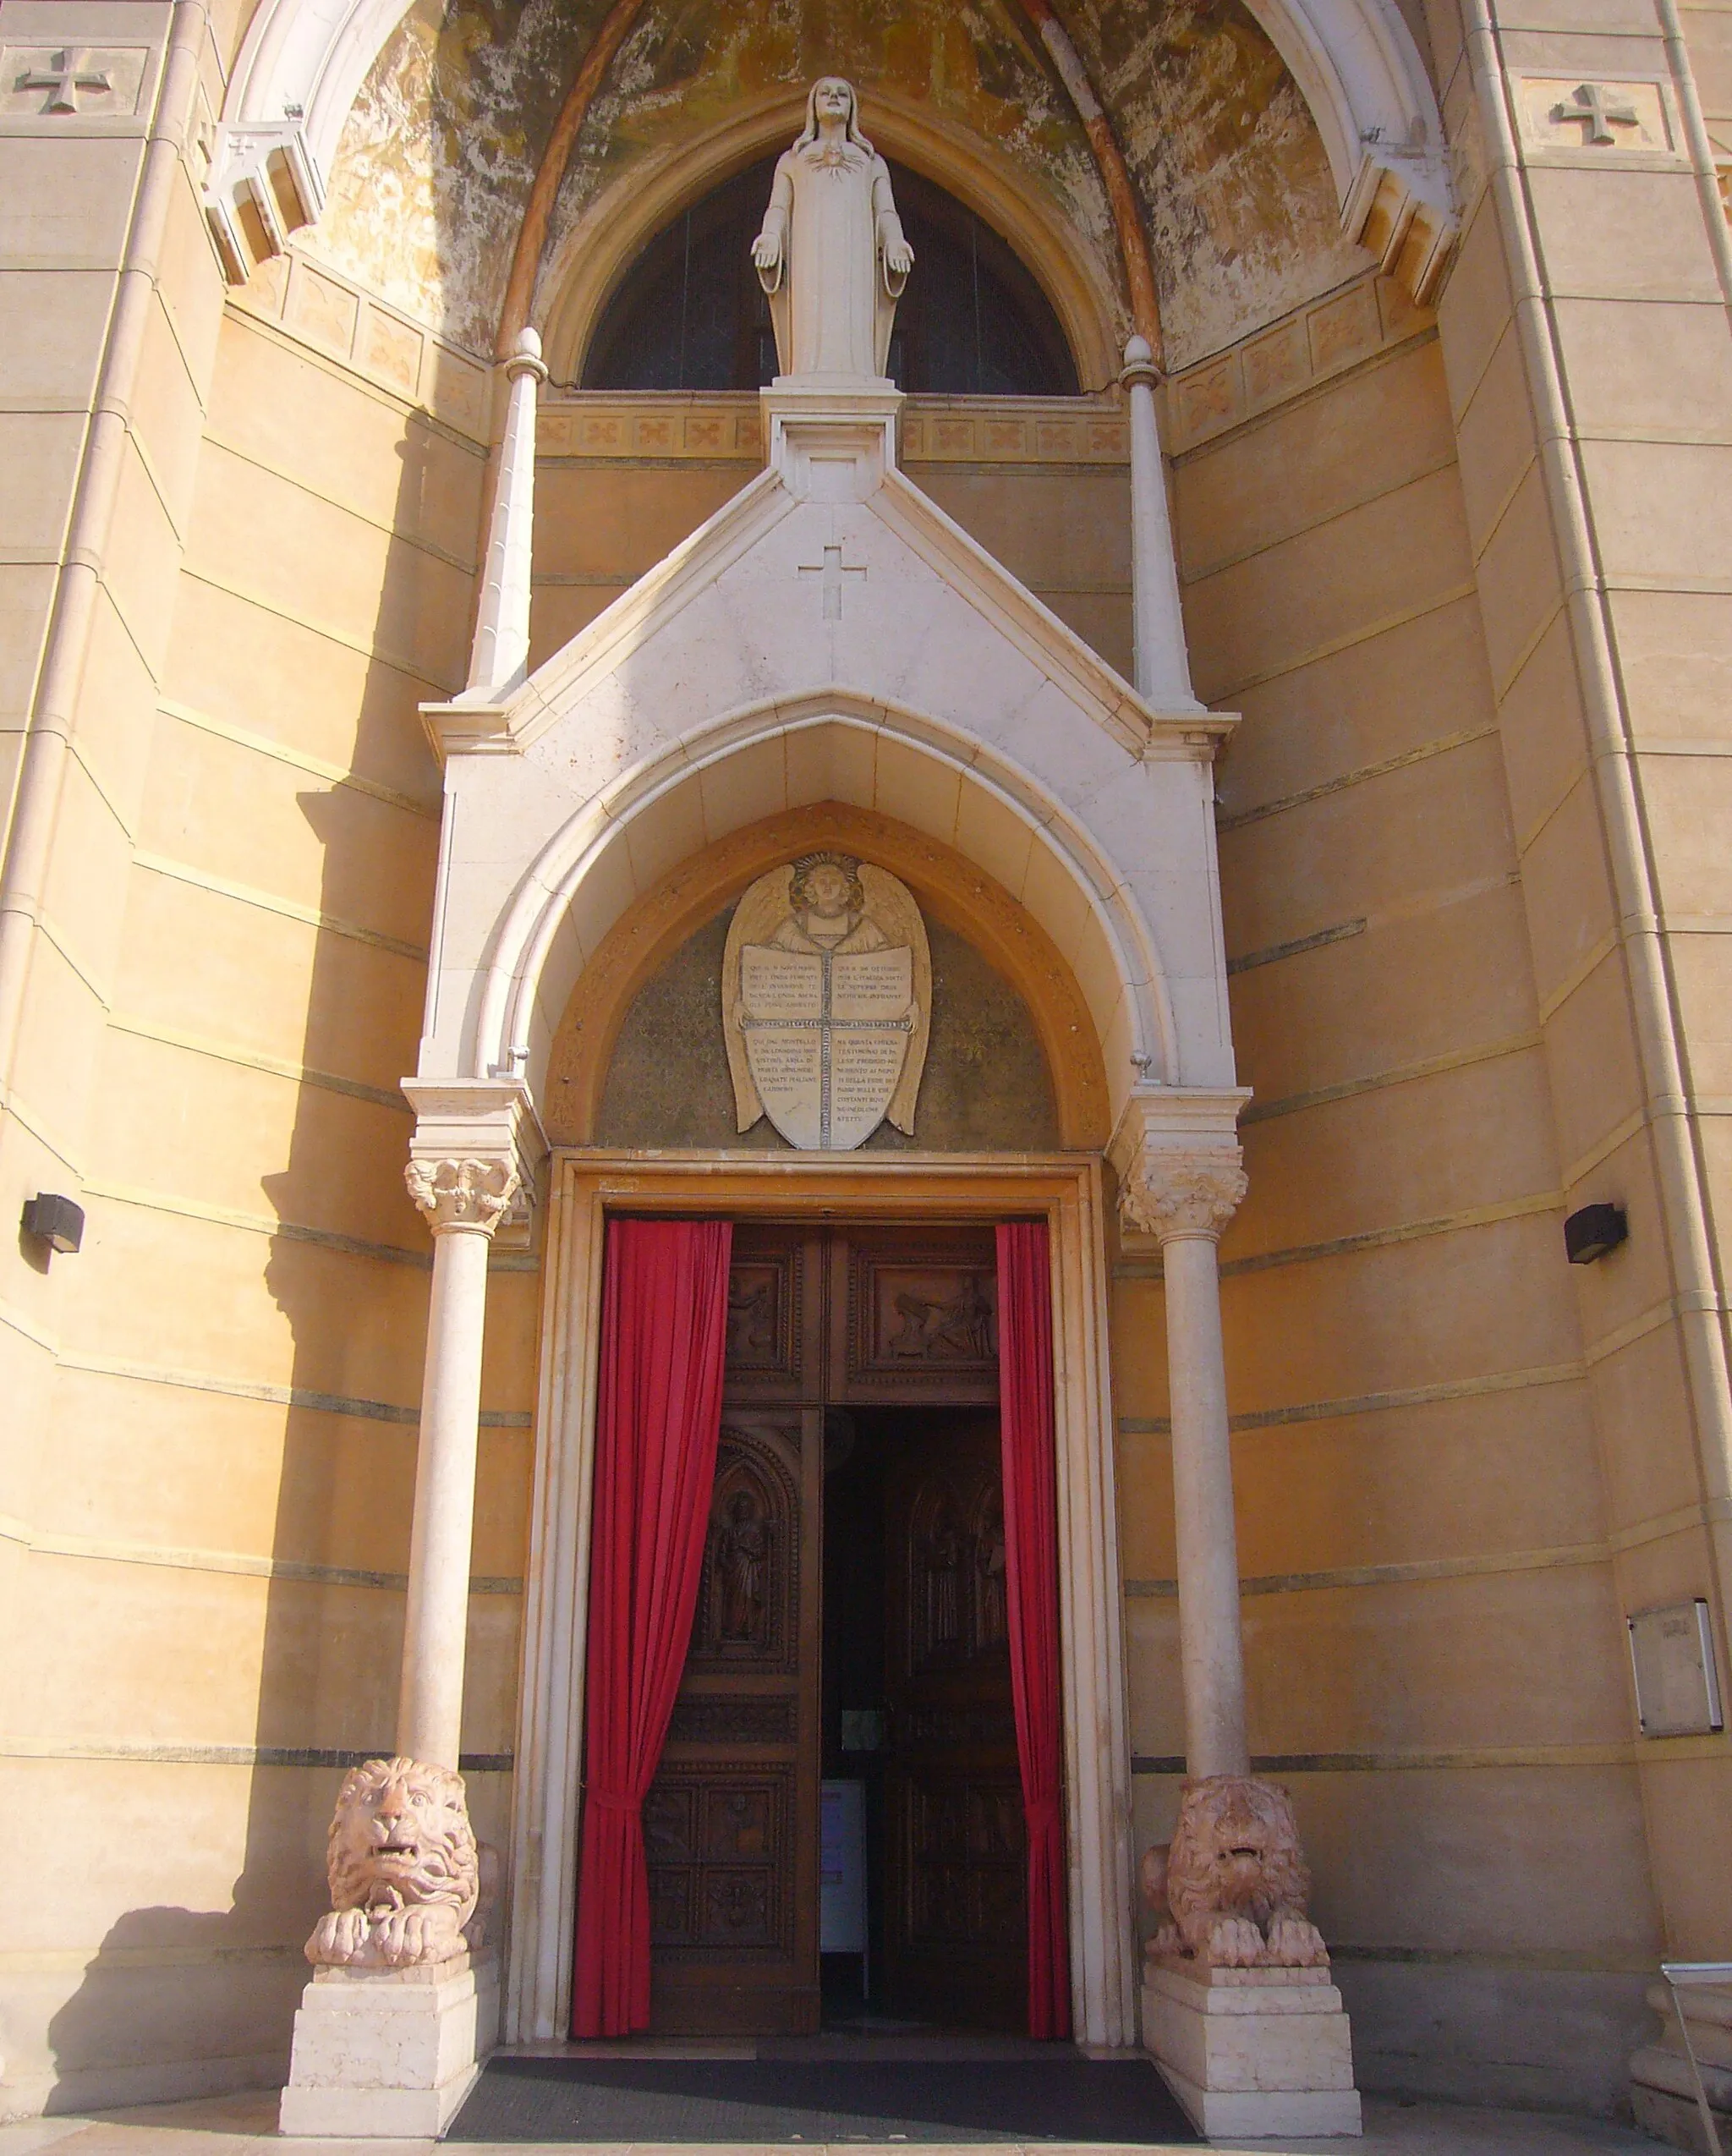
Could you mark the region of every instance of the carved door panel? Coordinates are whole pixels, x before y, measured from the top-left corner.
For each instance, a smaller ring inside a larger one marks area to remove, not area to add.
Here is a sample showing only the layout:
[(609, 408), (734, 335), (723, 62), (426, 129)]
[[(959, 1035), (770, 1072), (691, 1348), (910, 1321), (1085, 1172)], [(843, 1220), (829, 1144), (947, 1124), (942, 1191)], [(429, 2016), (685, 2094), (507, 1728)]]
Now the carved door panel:
[(824, 1399), (826, 1235), (811, 1234), (783, 1225), (739, 1222), (734, 1227), (730, 1279), (725, 1397), (732, 1403), (771, 1401), (817, 1404)]
[(735, 1232), (722, 1425), (693, 1634), (661, 1761), (643, 1815), (651, 1896), (652, 2028), (659, 2033), (804, 2033), (819, 2027), (817, 1852), (822, 1438), (823, 1325), (825, 1281), (823, 1243), (791, 1230), (739, 1225)]
[(961, 1415), (940, 1433), (924, 1427), (891, 1469), (886, 1506), (886, 1672), (891, 1753), (886, 1767), (885, 1967), (894, 2008), (933, 2019), (1008, 2030), (1023, 2028), (1026, 2016), (1025, 1840), (1008, 1654), (1002, 1489), (996, 1416)]
[(848, 1406), (995, 1403), (998, 1396), (995, 1247), (991, 1228), (854, 1228), (835, 1232), (830, 1248), (830, 1401)]

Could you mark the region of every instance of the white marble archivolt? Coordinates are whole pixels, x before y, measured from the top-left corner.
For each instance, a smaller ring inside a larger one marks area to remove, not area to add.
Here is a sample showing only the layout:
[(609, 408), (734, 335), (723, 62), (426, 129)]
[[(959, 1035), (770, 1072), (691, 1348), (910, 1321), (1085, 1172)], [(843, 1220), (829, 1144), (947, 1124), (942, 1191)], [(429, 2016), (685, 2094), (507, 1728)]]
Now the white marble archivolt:
[(929, 948), (919, 908), (906, 886), (888, 872), (842, 853), (823, 851), (770, 872), (749, 886), (735, 913), (724, 952), (722, 1014), (740, 1132), (767, 1116), (780, 1134), (797, 1149), (851, 1151), (864, 1143), (885, 1119), (911, 1136), (929, 1032), (931, 982)]

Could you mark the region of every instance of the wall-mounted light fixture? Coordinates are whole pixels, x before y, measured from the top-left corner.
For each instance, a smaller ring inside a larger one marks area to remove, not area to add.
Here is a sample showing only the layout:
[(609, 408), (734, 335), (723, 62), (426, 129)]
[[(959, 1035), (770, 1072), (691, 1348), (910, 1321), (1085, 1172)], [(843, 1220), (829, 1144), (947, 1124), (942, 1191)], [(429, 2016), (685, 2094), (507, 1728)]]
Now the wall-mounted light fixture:
[(1568, 1261), (1573, 1265), (1592, 1264), (1628, 1238), (1628, 1225), (1625, 1210), (1613, 1202), (1592, 1204), (1570, 1215), (1565, 1223), (1565, 1238)]
[(56, 1193), (41, 1193), (25, 1202), (21, 1223), (24, 1232), (47, 1243), (52, 1250), (63, 1254), (76, 1254), (80, 1246), (85, 1219), (83, 1210), (69, 1198)]

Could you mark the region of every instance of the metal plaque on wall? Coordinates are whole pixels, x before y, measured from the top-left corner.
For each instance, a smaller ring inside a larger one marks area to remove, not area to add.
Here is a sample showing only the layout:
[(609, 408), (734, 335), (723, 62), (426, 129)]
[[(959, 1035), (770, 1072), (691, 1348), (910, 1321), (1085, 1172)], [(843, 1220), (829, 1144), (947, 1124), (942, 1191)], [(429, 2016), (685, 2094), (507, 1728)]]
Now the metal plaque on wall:
[(1627, 1619), (1642, 1735), (1647, 1737), (1707, 1733), (1721, 1730), (1724, 1720), (1707, 1600), (1699, 1599), (1640, 1612)]

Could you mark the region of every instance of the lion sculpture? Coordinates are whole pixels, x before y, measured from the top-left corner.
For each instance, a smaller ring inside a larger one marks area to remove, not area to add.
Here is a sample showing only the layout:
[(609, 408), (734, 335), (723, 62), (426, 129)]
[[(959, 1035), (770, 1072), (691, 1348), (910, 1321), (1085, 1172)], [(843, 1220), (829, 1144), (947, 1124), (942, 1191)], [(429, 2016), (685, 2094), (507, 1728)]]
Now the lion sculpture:
[(1252, 1777), (1219, 1775), (1186, 1780), (1172, 1843), (1148, 1852), (1142, 1864), (1143, 1898), (1159, 1925), (1146, 1951), (1152, 1962), (1184, 1959), (1196, 1965), (1227, 1968), (1328, 1967), (1325, 1942), (1307, 1916), (1312, 1880), (1302, 1853), (1291, 1798), (1281, 1786)]
[(463, 1779), (452, 1769), (400, 1757), (367, 1762), (348, 1772), (338, 1796), (327, 1842), (327, 1872), (332, 1905), (307, 1942), (305, 1956), (312, 1964), (386, 1969), (441, 1964), (480, 1946), (483, 1862), (467, 1813)]

